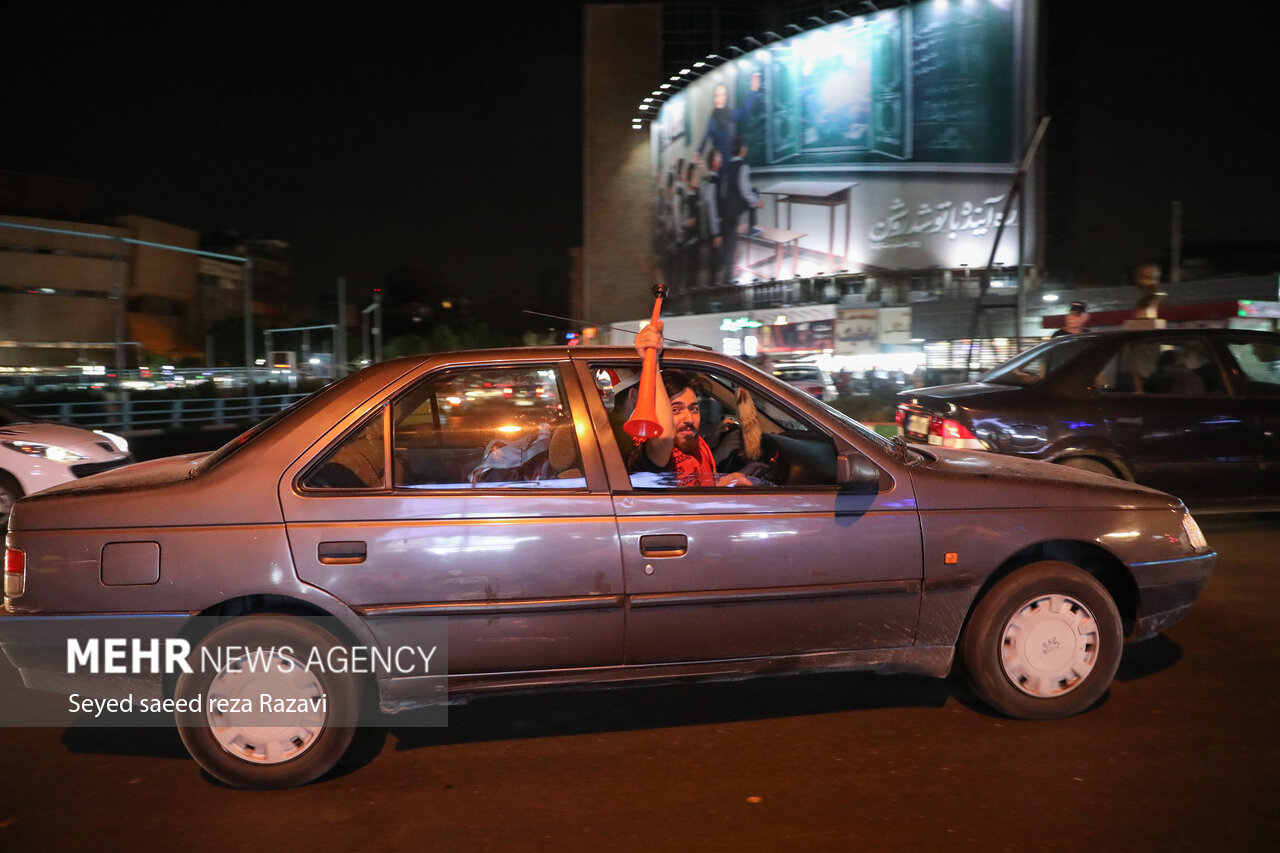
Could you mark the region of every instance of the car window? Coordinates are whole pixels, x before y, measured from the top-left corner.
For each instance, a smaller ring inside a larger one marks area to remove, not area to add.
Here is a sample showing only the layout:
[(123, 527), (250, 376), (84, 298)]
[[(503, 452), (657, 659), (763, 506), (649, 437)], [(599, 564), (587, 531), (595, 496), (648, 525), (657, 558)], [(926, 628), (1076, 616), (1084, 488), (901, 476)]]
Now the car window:
[(306, 488), (379, 489), (385, 486), (385, 471), (384, 412), (380, 408), (374, 417), (344, 439), (326, 455), (318, 465), (314, 466), (302, 482)]
[(1249, 381), (1249, 392), (1257, 395), (1280, 396), (1280, 346), (1266, 341), (1248, 340), (1227, 340), (1227, 347), (1243, 374)]
[[(437, 374), (399, 396), (390, 407), (391, 482), (395, 489), (585, 488), (580, 453), (572, 421), (555, 369), (537, 368), (458, 369)], [(385, 482), (386, 446), (382, 417), (375, 417), (335, 446), (303, 480), (307, 488), (382, 488)]]
[(1224, 395), (1227, 389), (1221, 370), (1201, 338), (1156, 338), (1127, 343), (1099, 374), (1096, 387), (1104, 393), (1133, 393), (1137, 391), (1149, 395), (1198, 397)]
[[(713, 458), (717, 480), (735, 472), (746, 479), (735, 482), (737, 488), (827, 485), (835, 485), (835, 444), (829, 435), (807, 424), (797, 412), (754, 387), (715, 372), (684, 369), (694, 394), (699, 436)], [(609, 416), (616, 448), (626, 462), (633, 489), (665, 489), (710, 483), (684, 480), (673, 464), (669, 470), (657, 470), (641, 456), (643, 449), (625, 432), (624, 425), (634, 412), (639, 378), (637, 364), (593, 366), (597, 387)]]

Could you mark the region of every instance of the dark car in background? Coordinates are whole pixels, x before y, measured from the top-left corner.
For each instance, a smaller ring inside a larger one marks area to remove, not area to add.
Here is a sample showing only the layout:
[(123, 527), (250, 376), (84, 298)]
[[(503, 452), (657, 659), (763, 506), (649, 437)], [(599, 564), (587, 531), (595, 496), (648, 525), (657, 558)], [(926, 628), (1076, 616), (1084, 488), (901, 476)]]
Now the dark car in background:
[(1058, 337), (1031, 348), (970, 382), (900, 392), (896, 418), (900, 432), (909, 442), (992, 452), (1055, 463), (1125, 479), (1176, 494), (1196, 510), (1280, 509), (1280, 335), (1268, 332), (1216, 329), (1158, 329), (1091, 333)]
[[(109, 701), (168, 702), (186, 748), (210, 774), (232, 785), (262, 788), (306, 783), (332, 768), (350, 744), (361, 696), (372, 697), (383, 714), (422, 710), (482, 692), (854, 669), (945, 676), (958, 664), (986, 703), (1012, 717), (1046, 720), (1085, 711), (1107, 693), (1126, 640), (1148, 639), (1181, 619), (1199, 593), (1216, 557), (1181, 501), (1159, 491), (1035, 462), (887, 439), (792, 387), (735, 359), (701, 351), (666, 349), (661, 369), (681, 369), (716, 410), (716, 427), (741, 431), (718, 470), (743, 474), (735, 487), (679, 486), (675, 473), (630, 464), (638, 448), (623, 428), (642, 365), (631, 348), (563, 347), (451, 353), (386, 361), (333, 384), (212, 453), (153, 460), (44, 491), (16, 503), (8, 526), (0, 644), (28, 687)], [(115, 649), (133, 648), (138, 667), (91, 668), (105, 619)], [(372, 672), (310, 665), (357, 657), (396, 663)], [(165, 669), (155, 672), (163, 639)], [(21, 697), (0, 699), (0, 713)]]

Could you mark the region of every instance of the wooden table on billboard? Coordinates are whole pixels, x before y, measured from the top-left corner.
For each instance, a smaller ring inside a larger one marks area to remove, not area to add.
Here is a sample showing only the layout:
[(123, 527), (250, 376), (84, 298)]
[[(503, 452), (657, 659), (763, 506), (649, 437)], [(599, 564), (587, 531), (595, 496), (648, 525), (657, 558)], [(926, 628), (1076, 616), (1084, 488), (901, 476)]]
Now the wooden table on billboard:
[(775, 224), (779, 224), (779, 207), (785, 203), (787, 207), (786, 229), (791, 229), (791, 209), (793, 204), (803, 204), (828, 207), (830, 212), (829, 221), (829, 244), (827, 262), (829, 267), (832, 263), (834, 255), (835, 215), (837, 206), (844, 205), (846, 209), (846, 237), (844, 249), (844, 261), (848, 261), (851, 232), (851, 192), (858, 182), (816, 181), (783, 181), (760, 191), (762, 195), (775, 195)]
[[(801, 232), (769, 227), (760, 228), (760, 234), (750, 235), (746, 225), (740, 225), (737, 230), (740, 236), (739, 243), (742, 247), (742, 263), (735, 262), (737, 269), (755, 275), (760, 275), (756, 268), (772, 260), (775, 264), (774, 280), (781, 278), (781, 274), (784, 250), (790, 246), (792, 258), (792, 276), (796, 276), (798, 269), (798, 242), (805, 234)], [(773, 247), (774, 251), (772, 258), (768, 256), (754, 262), (750, 262), (750, 249), (753, 242)]]

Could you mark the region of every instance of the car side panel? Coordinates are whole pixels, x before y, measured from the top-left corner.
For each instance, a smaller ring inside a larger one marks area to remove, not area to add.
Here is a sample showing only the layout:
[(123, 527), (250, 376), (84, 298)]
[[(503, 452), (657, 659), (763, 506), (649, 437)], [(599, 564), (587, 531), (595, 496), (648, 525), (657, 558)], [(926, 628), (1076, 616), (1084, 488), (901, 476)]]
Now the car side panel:
[(990, 576), (1016, 560), (1061, 559), (1100, 571), (1120, 567), (1132, 580), (1136, 612), (1135, 639), (1150, 635), (1153, 625), (1167, 626), (1182, 615), (1199, 594), (1217, 556), (1211, 551), (1192, 552), (1180, 524), (1181, 513), (1167, 509), (1074, 508), (1069, 512), (1049, 507), (1005, 510), (999, 513), (965, 510), (922, 511), (920, 517), (925, 544), (925, 580), (918, 645), (947, 645), (956, 643), (970, 609)]
[(1180, 496), (1192, 504), (1233, 503), (1254, 495), (1260, 466), (1257, 437), (1261, 428), (1257, 416), (1237, 397), (1172, 397), (1144, 393), (1140, 395), (1116, 395), (1107, 401), (1105, 408), (1110, 431), (1131, 465), (1137, 482)]

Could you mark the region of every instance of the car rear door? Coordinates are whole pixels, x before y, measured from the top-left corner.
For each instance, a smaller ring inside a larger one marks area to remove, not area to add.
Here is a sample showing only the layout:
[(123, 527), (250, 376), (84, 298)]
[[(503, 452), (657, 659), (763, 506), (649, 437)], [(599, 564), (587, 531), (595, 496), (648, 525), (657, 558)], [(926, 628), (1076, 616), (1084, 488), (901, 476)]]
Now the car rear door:
[[(626, 660), (628, 664), (691, 662), (791, 655), (806, 652), (898, 647), (912, 643), (918, 615), (922, 574), (921, 532), (908, 479), (884, 478), (884, 491), (873, 495), (845, 495), (834, 483), (836, 439), (798, 414), (798, 410), (727, 374), (719, 379), (751, 391), (756, 408), (791, 412), (787, 432), (763, 435), (764, 457), (778, 457), (774, 472), (785, 471), (782, 485), (690, 488), (654, 487), (653, 480), (629, 475), (625, 457), (632, 443), (612, 441), (627, 413), (606, 411), (613, 394), (589, 399), (602, 430), (601, 444), (611, 482), (620, 536), (627, 603)], [(594, 376), (625, 376), (627, 367), (593, 365)], [(732, 392), (722, 401), (727, 409), (733, 404)]]
[(1257, 420), (1242, 397), (1232, 391), (1219, 356), (1203, 335), (1172, 333), (1130, 341), (1117, 356), (1116, 371), (1133, 381), (1114, 385), (1118, 390), (1100, 394), (1100, 404), (1110, 432), (1130, 464), (1137, 482), (1163, 490), (1200, 506), (1237, 502), (1253, 493), (1258, 478)]
[(448, 368), (401, 386), (391, 399), (343, 419), (322, 445), (289, 468), (280, 485), (280, 496), (298, 577), (341, 599), (368, 621), (381, 642), (409, 643), (447, 618), (449, 674), (513, 672), (620, 664), (623, 650), (623, 582), (612, 504), (591, 430), (581, 427), (587, 415), (580, 391), (551, 363)]

